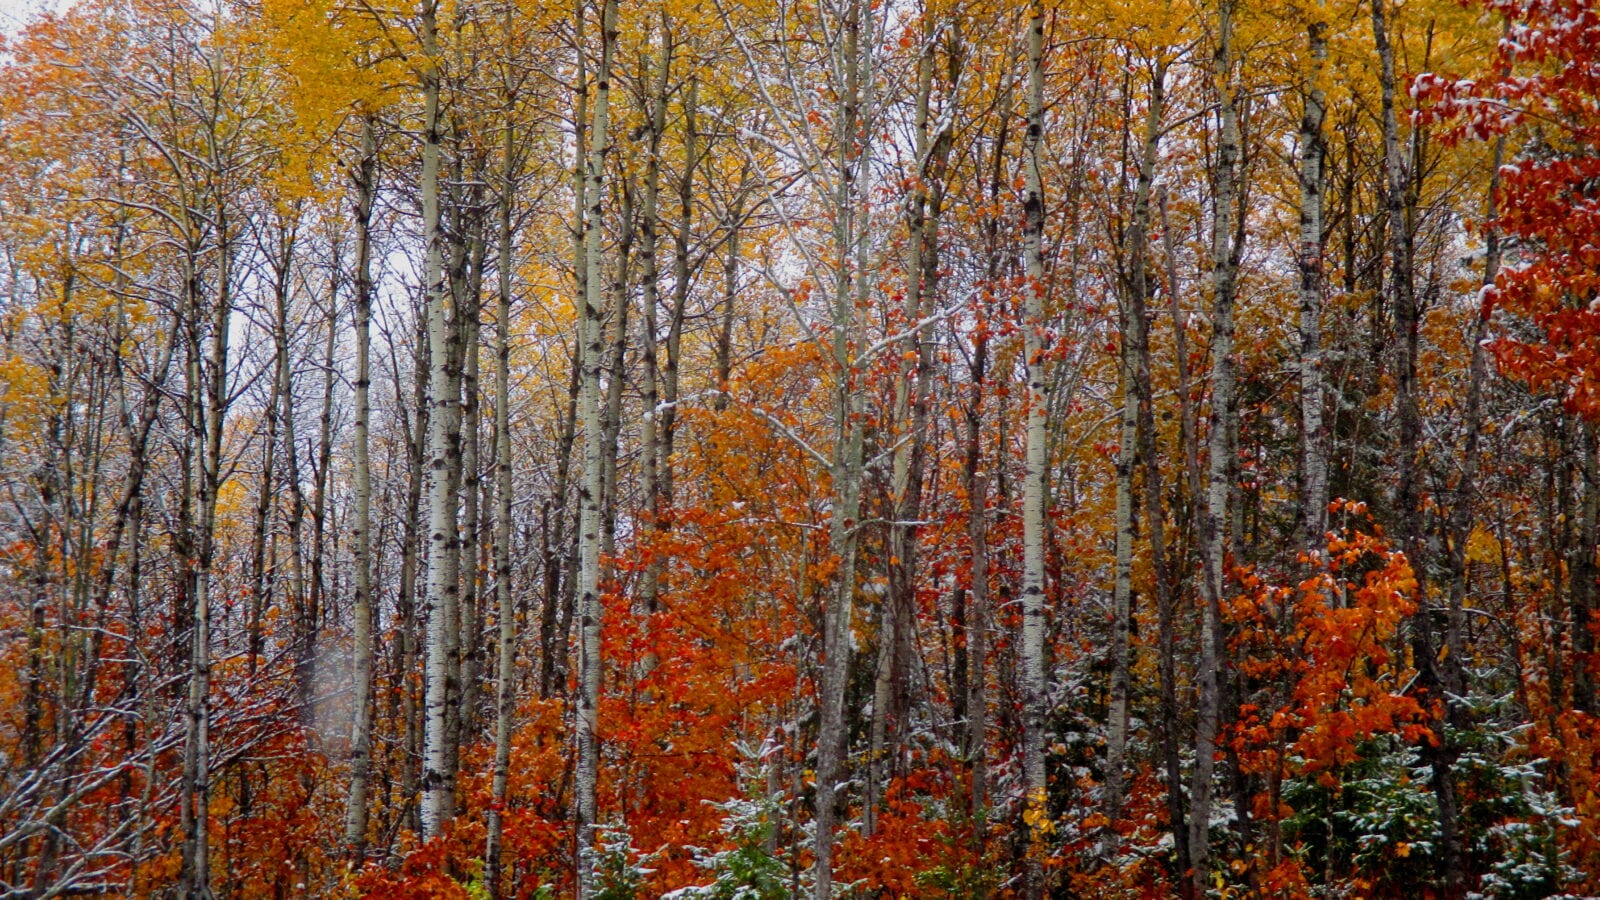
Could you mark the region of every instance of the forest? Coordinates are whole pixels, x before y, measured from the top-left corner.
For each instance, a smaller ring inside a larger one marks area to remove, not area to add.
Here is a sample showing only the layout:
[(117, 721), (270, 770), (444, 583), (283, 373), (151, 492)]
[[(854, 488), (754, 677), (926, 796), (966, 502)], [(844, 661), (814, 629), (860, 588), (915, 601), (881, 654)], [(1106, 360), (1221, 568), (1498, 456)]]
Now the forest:
[(23, 19), (0, 38), (0, 897), (795, 900), (922, 898), (1534, 898), (1600, 896), (1600, 5), (1574, 0), (66, 0)]

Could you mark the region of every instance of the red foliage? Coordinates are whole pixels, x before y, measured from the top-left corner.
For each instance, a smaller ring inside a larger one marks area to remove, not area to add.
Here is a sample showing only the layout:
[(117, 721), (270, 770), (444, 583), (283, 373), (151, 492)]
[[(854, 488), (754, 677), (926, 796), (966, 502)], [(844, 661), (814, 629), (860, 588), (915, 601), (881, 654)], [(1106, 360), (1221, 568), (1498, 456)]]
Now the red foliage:
[(1600, 282), (1600, 138), (1600, 11), (1585, 0), (1487, 0), (1485, 6), (1506, 18), (1506, 33), (1499, 43), (1496, 73), (1484, 78), (1418, 77), (1412, 92), (1427, 103), (1422, 120), (1448, 124), (1455, 139), (1499, 137), (1527, 127), (1535, 135), (1499, 172), (1499, 218), (1491, 224), (1516, 244), (1515, 254), (1482, 301), (1531, 323), (1539, 337), (1502, 336), (1490, 345), (1502, 371), (1538, 390), (1556, 393), (1571, 411), (1600, 419), (1600, 312), (1594, 305)]

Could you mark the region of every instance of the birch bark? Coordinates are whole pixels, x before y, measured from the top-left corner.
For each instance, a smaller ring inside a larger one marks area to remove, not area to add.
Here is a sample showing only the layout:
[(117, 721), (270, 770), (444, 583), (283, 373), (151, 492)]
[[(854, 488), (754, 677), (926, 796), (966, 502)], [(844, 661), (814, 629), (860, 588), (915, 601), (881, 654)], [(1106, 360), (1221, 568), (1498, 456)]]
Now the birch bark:
[[(1301, 434), (1301, 525), (1303, 549), (1316, 554), (1323, 548), (1328, 519), (1328, 447), (1324, 421), (1323, 354), (1321, 328), (1323, 277), (1323, 218), (1325, 183), (1323, 161), (1326, 151), (1323, 130), (1325, 115), (1325, 92), (1321, 84), (1327, 57), (1327, 23), (1319, 17), (1308, 24), (1307, 37), (1311, 67), (1307, 77), (1305, 107), (1300, 129), (1300, 239), (1299, 262)], [(1316, 14), (1323, 12), (1319, 3)]]
[[(1035, 0), (1027, 24), (1027, 127), (1024, 142), (1024, 248), (1026, 277), (1023, 327), (1027, 377), (1023, 525), (1022, 631), (1019, 663), (1023, 721), (1022, 750), (1025, 821), (1032, 832), (1033, 823), (1046, 814), (1048, 797), (1044, 753), (1044, 731), (1048, 700), (1044, 661), (1046, 634), (1045, 579), (1047, 431), (1047, 355), (1050, 348), (1044, 308), (1045, 280), (1043, 253), (1044, 201), (1041, 169), (1044, 119), (1044, 6)], [(1036, 853), (1028, 852), (1025, 874), (1025, 894), (1031, 900), (1044, 896), (1044, 870)]]
[[(664, 130), (672, 51), (672, 38), (664, 15), (660, 26), (658, 54), (652, 88), (646, 100), (644, 113), (648, 124), (646, 168), (641, 213), (641, 265), (642, 307), (640, 344), (643, 354), (642, 488), (645, 500), (645, 533), (649, 542), (661, 531), (664, 508), (661, 488), (663, 468), (666, 464), (661, 416), (657, 338), (658, 330), (659, 276), (658, 270), (659, 198), (661, 159), (660, 146)], [(656, 612), (664, 561), (659, 551), (653, 551), (647, 564), (640, 589), (643, 610), (647, 615)]]
[(1196, 895), (1203, 895), (1208, 882), (1209, 830), (1220, 717), (1223, 674), (1221, 603), (1226, 590), (1227, 537), (1234, 427), (1234, 304), (1240, 246), (1236, 234), (1237, 181), (1240, 147), (1238, 113), (1233, 84), (1233, 20), (1236, 0), (1222, 0), (1219, 6), (1218, 36), (1212, 75), (1219, 100), (1219, 125), (1211, 254), (1213, 291), (1210, 437), (1204, 507), (1199, 514), (1204, 576), (1204, 602), (1197, 673), (1199, 699), (1191, 805), (1189, 845), (1192, 886)]
[(583, 251), (584, 289), (580, 319), (581, 367), (577, 413), (583, 433), (583, 475), (579, 490), (578, 569), (579, 667), (576, 727), (578, 749), (574, 811), (577, 842), (577, 900), (588, 900), (595, 890), (594, 847), (599, 746), (597, 730), (601, 672), (601, 604), (598, 596), (604, 501), (604, 426), (601, 404), (601, 377), (604, 365), (602, 223), (605, 201), (605, 166), (610, 147), (609, 124), (610, 79), (617, 34), (617, 0), (602, 0), (601, 49), (584, 183)]
[(354, 686), (351, 755), (351, 788), (347, 807), (345, 840), (350, 860), (357, 863), (364, 856), (367, 828), (372, 745), (373, 615), (372, 595), (370, 425), (370, 361), (373, 284), (371, 268), (371, 220), (377, 185), (376, 135), (373, 118), (367, 115), (361, 123), (361, 155), (354, 170), (355, 204), (355, 297), (356, 361), (353, 464), (353, 520), (351, 534), (354, 570), (353, 649)]
[(454, 786), (450, 770), (450, 706), (454, 693), (450, 651), (458, 624), (458, 594), (457, 513), (453, 477), (461, 461), (452, 451), (450, 424), (457, 401), (451, 369), (454, 355), (446, 319), (446, 284), (440, 211), (440, 160), (441, 150), (440, 73), (434, 61), (439, 59), (436, 0), (422, 0), (420, 29), (423, 51), (428, 60), (420, 74), (424, 104), (421, 186), (425, 248), (424, 281), (428, 354), (426, 491), (428, 502), (427, 559), (424, 611), (427, 622), (421, 825), (425, 839), (437, 836), (454, 813)]

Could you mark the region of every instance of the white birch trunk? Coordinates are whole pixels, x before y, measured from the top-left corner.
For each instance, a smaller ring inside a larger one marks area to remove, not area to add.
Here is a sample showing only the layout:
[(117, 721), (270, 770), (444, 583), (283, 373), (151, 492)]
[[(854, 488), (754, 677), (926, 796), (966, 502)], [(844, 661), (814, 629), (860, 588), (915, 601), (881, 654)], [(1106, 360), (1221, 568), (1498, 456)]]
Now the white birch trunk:
[[(641, 214), (642, 299), (641, 344), (643, 363), (642, 484), (645, 502), (645, 532), (651, 543), (662, 527), (661, 518), (664, 512), (661, 470), (666, 465), (661, 418), (657, 343), (659, 288), (659, 189), (661, 165), (660, 146), (664, 129), (672, 50), (671, 35), (664, 16), (661, 25), (654, 83), (644, 111), (649, 130), (644, 191)], [(647, 615), (656, 612), (664, 559), (654, 550), (646, 567), (640, 590), (643, 610)], [(654, 668), (654, 659), (646, 659), (646, 667)]]
[(602, 43), (584, 184), (584, 289), (580, 319), (581, 366), (577, 412), (584, 438), (578, 541), (579, 678), (576, 715), (577, 751), (574, 813), (577, 842), (577, 900), (587, 900), (595, 890), (593, 853), (596, 819), (596, 785), (599, 751), (597, 729), (602, 660), (600, 654), (601, 606), (598, 594), (604, 494), (604, 435), (601, 404), (601, 376), (604, 364), (602, 222), (605, 199), (605, 163), (610, 148), (609, 125), (610, 80), (617, 29), (617, 0), (602, 0)]
[(373, 285), (371, 270), (371, 217), (376, 190), (377, 162), (373, 119), (367, 116), (362, 120), (361, 155), (355, 174), (356, 273), (355, 282), (356, 356), (353, 470), (354, 511), (351, 532), (354, 571), (354, 685), (351, 754), (351, 788), (347, 807), (345, 840), (350, 859), (357, 864), (364, 855), (367, 829), (372, 745), (373, 622), (371, 540), (371, 483), (369, 433), (370, 405), (370, 362)]
[[(457, 626), (457, 518), (451, 466), (450, 419), (457, 398), (451, 395), (451, 347), (446, 320), (446, 294), (440, 209), (440, 73), (430, 66), (421, 72), (424, 106), (421, 187), (425, 245), (424, 286), (429, 353), (427, 455), (424, 473), (428, 503), (427, 562), (424, 609), (427, 625), (421, 826), (424, 838), (435, 838), (453, 815), (453, 785), (449, 776), (449, 704), (452, 698), (450, 655), (452, 634)], [(421, 12), (422, 49), (429, 58), (437, 60), (436, 0), (424, 0)]]
[[(1049, 351), (1045, 312), (1045, 274), (1043, 256), (1044, 203), (1041, 168), (1044, 118), (1044, 6), (1035, 0), (1027, 26), (1027, 127), (1024, 145), (1024, 245), (1026, 278), (1023, 327), (1027, 377), (1023, 525), (1022, 626), (1019, 675), (1023, 708), (1022, 760), (1025, 814), (1029, 822), (1047, 814), (1048, 791), (1044, 753), (1044, 733), (1048, 699), (1044, 660), (1046, 636), (1045, 575), (1047, 433), (1047, 355)], [(1025, 871), (1025, 895), (1034, 900), (1044, 895), (1044, 874), (1038, 854), (1029, 851)]]
[(1305, 107), (1300, 129), (1300, 236), (1299, 264), (1301, 429), (1302, 537), (1305, 550), (1315, 554), (1323, 548), (1328, 519), (1328, 447), (1324, 421), (1323, 354), (1321, 328), (1323, 278), (1322, 245), (1325, 176), (1323, 172), (1325, 97), (1321, 84), (1327, 57), (1326, 22), (1319, 18), (1308, 24), (1307, 35), (1311, 66), (1307, 79)]
[(1193, 780), (1191, 789), (1190, 846), (1192, 881), (1197, 894), (1204, 892), (1208, 874), (1210, 817), (1221, 706), (1221, 601), (1226, 589), (1226, 545), (1232, 452), (1235, 363), (1233, 357), (1233, 313), (1238, 257), (1235, 220), (1240, 134), (1232, 81), (1233, 59), (1233, 17), (1235, 0), (1222, 0), (1219, 9), (1218, 35), (1212, 76), (1219, 99), (1219, 126), (1212, 243), (1213, 312), (1212, 317), (1212, 389), (1209, 454), (1204, 507), (1200, 513), (1204, 598), (1201, 620), (1200, 656), (1196, 674), (1199, 696)]

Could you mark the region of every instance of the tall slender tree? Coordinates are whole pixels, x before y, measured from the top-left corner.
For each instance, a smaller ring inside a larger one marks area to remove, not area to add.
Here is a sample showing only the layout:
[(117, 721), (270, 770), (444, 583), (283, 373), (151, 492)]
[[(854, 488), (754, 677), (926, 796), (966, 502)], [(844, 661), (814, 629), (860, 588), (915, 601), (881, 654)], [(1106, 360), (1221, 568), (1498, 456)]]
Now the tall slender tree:
[[(1038, 0), (1031, 6), (1026, 26), (1026, 94), (1027, 124), (1023, 147), (1024, 198), (1023, 202), (1025, 275), (1023, 311), (1024, 351), (1027, 375), (1023, 526), (1022, 627), (1019, 663), (1022, 701), (1022, 754), (1025, 819), (1033, 830), (1046, 815), (1048, 801), (1044, 746), (1048, 696), (1045, 666), (1047, 615), (1045, 605), (1048, 439), (1047, 433), (1049, 328), (1045, 313), (1046, 277), (1044, 262), (1044, 231), (1043, 156), (1045, 112), (1044, 79), (1045, 6)], [(1038, 852), (1030, 849), (1026, 864), (1026, 893), (1031, 899), (1045, 895), (1044, 874)]]
[(596, 794), (599, 760), (598, 709), (602, 676), (600, 579), (604, 504), (605, 438), (601, 403), (605, 345), (603, 324), (605, 317), (603, 236), (607, 158), (611, 149), (610, 122), (610, 92), (617, 33), (617, 0), (601, 0), (601, 50), (584, 172), (582, 235), (584, 280), (580, 319), (581, 367), (578, 392), (578, 421), (583, 431), (583, 469), (579, 488), (578, 565), (577, 585), (579, 634), (578, 695), (576, 699), (577, 754), (574, 799), (577, 854), (577, 897), (586, 900), (596, 891), (594, 849), (597, 820)]

